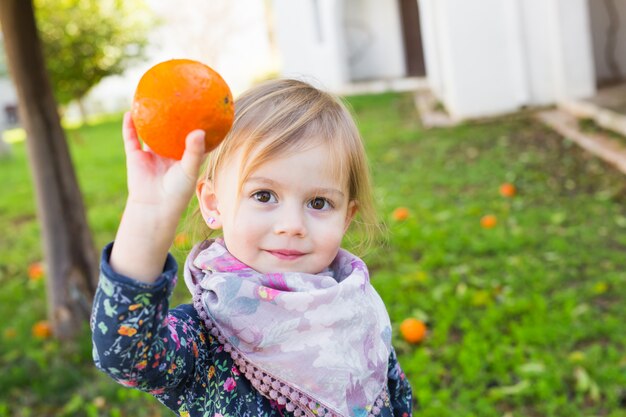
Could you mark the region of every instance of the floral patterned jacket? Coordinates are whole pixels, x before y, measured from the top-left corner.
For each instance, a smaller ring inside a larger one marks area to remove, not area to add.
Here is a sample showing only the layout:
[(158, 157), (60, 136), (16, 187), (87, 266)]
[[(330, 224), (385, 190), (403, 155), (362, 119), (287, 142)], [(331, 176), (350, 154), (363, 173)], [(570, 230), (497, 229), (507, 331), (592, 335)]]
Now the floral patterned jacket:
[[(112, 243), (103, 250), (100, 280), (94, 302), (91, 323), (93, 335), (93, 353), (96, 366), (123, 385), (149, 392), (179, 416), (208, 417), (257, 417), (292, 416), (283, 406), (262, 396), (238, 370), (230, 355), (216, 339), (209, 334), (193, 306), (186, 303), (170, 310), (168, 300), (176, 283), (177, 265), (173, 257), (168, 256), (163, 273), (154, 284), (146, 284), (115, 273), (108, 262)], [(393, 350), (389, 362), (388, 375), (389, 401), (381, 411), (380, 417), (406, 417), (412, 415), (412, 391)]]

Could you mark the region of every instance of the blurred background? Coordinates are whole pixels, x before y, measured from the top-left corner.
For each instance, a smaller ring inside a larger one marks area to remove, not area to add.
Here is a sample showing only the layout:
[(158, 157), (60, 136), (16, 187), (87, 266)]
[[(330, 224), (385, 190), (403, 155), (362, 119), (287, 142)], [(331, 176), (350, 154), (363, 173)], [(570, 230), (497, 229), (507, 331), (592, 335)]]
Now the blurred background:
[[(388, 305), (394, 328), (394, 344), (416, 397), (415, 414), (429, 416), (626, 416), (626, 112), (626, 0), (184, 0), (33, 0), (34, 18), (52, 94), (53, 120), (61, 123), (57, 134), (51, 124), (36, 130), (37, 95), (24, 86), (42, 85), (35, 71), (37, 50), (18, 42), (27, 38), (27, 26), (8, 13), (30, 3), (25, 0), (2, 0), (0, 50), (0, 229), (0, 373), (0, 416), (160, 416), (172, 415), (148, 395), (118, 386), (93, 368), (87, 319), (98, 250), (113, 238), (125, 201), (124, 159), (120, 133), (121, 114), (129, 109), (139, 77), (155, 63), (174, 58), (196, 58), (220, 72), (236, 96), (257, 82), (276, 77), (298, 77), (344, 97), (356, 117), (370, 157), (380, 218), (388, 230), (374, 249), (364, 254), (377, 289)], [(79, 237), (88, 268), (77, 282), (50, 252), (69, 243), (60, 236)], [(186, 228), (192, 215), (184, 218), (172, 251), (181, 264), (193, 242)], [(57, 313), (68, 307), (72, 332), (63, 331)], [(424, 331), (406, 336), (407, 318), (419, 321)], [(60, 210), (46, 189), (63, 196), (67, 208)], [(41, 145), (64, 143), (71, 160), (64, 161), (58, 147)], [(172, 303), (188, 302), (188, 295), (179, 287)], [(59, 160), (57, 180), (45, 169)], [(67, 224), (66, 232), (53, 234), (52, 224)], [(75, 311), (62, 303), (85, 304)], [(359, 237), (349, 235), (348, 247)]]

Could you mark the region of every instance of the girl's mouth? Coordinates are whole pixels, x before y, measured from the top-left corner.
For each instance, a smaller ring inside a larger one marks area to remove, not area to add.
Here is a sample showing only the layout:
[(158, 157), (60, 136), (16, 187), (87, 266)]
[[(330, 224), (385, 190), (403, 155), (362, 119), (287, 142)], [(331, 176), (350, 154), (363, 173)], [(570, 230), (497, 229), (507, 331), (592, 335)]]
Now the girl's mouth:
[(279, 249), (277, 250), (268, 250), (266, 251), (279, 259), (284, 260), (294, 260), (298, 259), (304, 255), (306, 254), (298, 251), (283, 249)]

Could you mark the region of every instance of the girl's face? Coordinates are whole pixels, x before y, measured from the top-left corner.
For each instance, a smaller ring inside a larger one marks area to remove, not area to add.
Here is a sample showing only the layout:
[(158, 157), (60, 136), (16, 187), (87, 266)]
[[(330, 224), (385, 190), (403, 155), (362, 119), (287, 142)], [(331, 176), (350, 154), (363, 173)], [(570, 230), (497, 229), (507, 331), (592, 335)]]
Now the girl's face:
[(215, 229), (222, 228), (226, 246), (232, 255), (255, 270), (262, 273), (279, 272), (294, 272), (317, 273), (328, 267), (336, 256), (343, 237), (356, 211), (355, 201), (349, 201), (347, 186), (332, 176), (327, 150), (320, 145), (308, 150), (268, 161), (252, 172), (239, 194), (238, 178), (241, 155), (237, 153), (217, 174), (217, 182), (213, 184), (208, 182), (202, 183), (197, 190), (204, 219), (210, 216), (217, 220), (208, 226)]

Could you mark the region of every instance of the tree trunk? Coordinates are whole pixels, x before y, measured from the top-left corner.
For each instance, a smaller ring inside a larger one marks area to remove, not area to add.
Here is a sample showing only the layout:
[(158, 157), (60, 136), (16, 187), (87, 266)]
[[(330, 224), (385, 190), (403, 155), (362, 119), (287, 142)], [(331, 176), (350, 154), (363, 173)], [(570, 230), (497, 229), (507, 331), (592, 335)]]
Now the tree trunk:
[(55, 335), (61, 339), (69, 339), (76, 335), (89, 316), (92, 301), (97, 281), (97, 255), (88, 226), (80, 192), (48, 77), (36, 26), (31, 0), (0, 0), (0, 23), (2, 27), (9, 69), (16, 86), (21, 122), (27, 132), (27, 149), (36, 195), (38, 215), (42, 227), (43, 247), (47, 268), (47, 288), (48, 316)]

